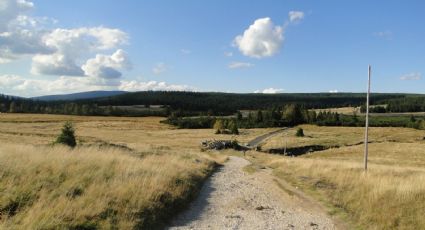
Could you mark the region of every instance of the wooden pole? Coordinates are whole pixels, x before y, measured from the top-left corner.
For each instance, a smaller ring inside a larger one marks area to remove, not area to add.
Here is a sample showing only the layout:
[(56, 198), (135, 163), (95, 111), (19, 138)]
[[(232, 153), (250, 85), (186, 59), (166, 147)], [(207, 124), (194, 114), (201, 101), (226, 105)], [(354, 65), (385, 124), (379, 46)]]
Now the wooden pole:
[(367, 171), (368, 155), (368, 137), (369, 119), (369, 104), (370, 90), (371, 72), (371, 67), (369, 64), (368, 69), (368, 80), (367, 93), (366, 108), (365, 127), (365, 139), (364, 144), (365, 142), (364, 159), (364, 170)]

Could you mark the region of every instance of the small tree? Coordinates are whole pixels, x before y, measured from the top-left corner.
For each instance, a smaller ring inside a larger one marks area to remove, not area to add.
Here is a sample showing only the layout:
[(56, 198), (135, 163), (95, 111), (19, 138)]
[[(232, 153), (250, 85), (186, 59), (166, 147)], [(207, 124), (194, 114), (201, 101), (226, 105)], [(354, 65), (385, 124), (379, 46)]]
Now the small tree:
[(298, 128), (297, 133), (296, 131), (296, 136), (299, 137), (304, 137), (304, 133), (302, 128)]
[(238, 126), (237, 128), (237, 123), (235, 121), (231, 120), (228, 125), (231, 133), (237, 135), (239, 135)]
[(55, 142), (56, 143), (63, 144), (73, 148), (74, 147), (76, 146), (75, 131), (75, 130), (72, 123), (68, 121), (66, 121), (61, 131), (61, 133), (57, 138)]
[(241, 112), (239, 111), (237, 111), (237, 120), (239, 120), (239, 121), (243, 119), (243, 116)]
[(216, 120), (213, 127), (216, 131), (215, 133), (218, 134), (220, 134), (224, 132), (225, 128), (224, 124), (222, 120), (218, 119), (219, 120)]

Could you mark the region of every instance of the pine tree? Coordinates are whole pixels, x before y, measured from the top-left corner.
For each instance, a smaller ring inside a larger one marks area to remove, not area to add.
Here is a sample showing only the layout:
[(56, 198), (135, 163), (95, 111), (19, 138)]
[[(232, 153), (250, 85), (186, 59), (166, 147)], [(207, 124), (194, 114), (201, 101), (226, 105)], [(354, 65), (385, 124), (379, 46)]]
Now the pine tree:
[(55, 143), (62, 144), (66, 145), (73, 148), (74, 147), (76, 146), (75, 131), (75, 130), (72, 123), (70, 122), (65, 122), (65, 123), (61, 131), (61, 133), (57, 138), (55, 142)]

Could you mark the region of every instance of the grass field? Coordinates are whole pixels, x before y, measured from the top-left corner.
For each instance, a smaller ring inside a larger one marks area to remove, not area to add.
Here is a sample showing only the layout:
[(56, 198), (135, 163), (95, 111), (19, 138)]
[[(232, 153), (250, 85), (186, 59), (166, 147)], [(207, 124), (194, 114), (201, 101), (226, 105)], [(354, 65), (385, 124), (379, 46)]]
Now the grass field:
[[(328, 206), (330, 214), (341, 215), (353, 228), (368, 229), (425, 229), (425, 172), (424, 131), (404, 128), (372, 128), (370, 134), (372, 142), (369, 146), (369, 170), (365, 174), (363, 170), (363, 155), (364, 145), (345, 146), (357, 143), (363, 140), (363, 128), (333, 127), (321, 127), (305, 125), (303, 127), (306, 137), (294, 137), (295, 129), (289, 130), (287, 137), (289, 146), (302, 146), (316, 144), (342, 147), (315, 152), (298, 157), (285, 157), (281, 155), (276, 155), (260, 153), (249, 153), (249, 159), (254, 162), (271, 167), (278, 178), (291, 182), (295, 186), (307, 192)], [(282, 148), (285, 143), (284, 139), (286, 135), (282, 135), (271, 138), (263, 147)]]
[[(73, 229), (114, 228), (123, 229), (159, 226), (191, 199), (203, 181), (214, 169), (215, 165), (226, 160), (225, 154), (213, 152), (200, 152), (199, 143), (207, 139), (229, 139), (236, 138), (241, 142), (246, 142), (258, 136), (277, 129), (260, 129), (240, 130), (240, 136), (216, 135), (212, 129), (178, 129), (159, 122), (162, 118), (84, 117), (74, 116), (20, 114), (0, 114), (0, 229)], [(295, 137), (296, 127), (272, 137), (262, 146), (262, 150), (287, 147), (288, 148), (319, 145), (333, 148), (296, 157), (288, 157), (251, 151), (246, 157), (255, 164), (271, 167), (277, 179), (285, 180), (324, 203), (331, 214), (341, 216), (352, 228), (367, 229), (425, 229), (425, 151), (425, 131), (406, 128), (370, 128), (370, 141), (369, 170), (367, 174), (362, 171), (364, 129), (357, 127), (321, 127), (310, 125), (302, 125), (306, 137)], [(50, 146), (66, 120), (75, 124), (79, 146), (73, 150), (62, 146)], [(246, 169), (251, 173), (256, 167)]]
[[(80, 229), (107, 228), (130, 229), (136, 227), (150, 228), (158, 226), (180, 209), (195, 194), (201, 183), (214, 169), (214, 165), (225, 161), (225, 156), (211, 152), (200, 152), (199, 143), (206, 139), (229, 139), (234, 137), (227, 135), (215, 135), (213, 130), (191, 130), (177, 129), (159, 122), (162, 118), (83, 117), (75, 116), (20, 114), (0, 114), (0, 194), (0, 229)], [(72, 150), (62, 146), (50, 146), (65, 121), (72, 121), (75, 126), (79, 147)], [(255, 130), (242, 130), (237, 140), (246, 141), (270, 129), (257, 129)]]

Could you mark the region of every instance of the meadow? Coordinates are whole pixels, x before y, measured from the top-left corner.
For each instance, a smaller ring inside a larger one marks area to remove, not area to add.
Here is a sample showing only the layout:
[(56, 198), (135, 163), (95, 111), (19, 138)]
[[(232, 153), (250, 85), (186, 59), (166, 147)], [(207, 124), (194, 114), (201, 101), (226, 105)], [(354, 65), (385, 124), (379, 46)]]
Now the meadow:
[(263, 145), (263, 149), (272, 148), (281, 148), (287, 143), (288, 147), (312, 145), (316, 144), (334, 147), (321, 151), (312, 152), (298, 157), (285, 157), (285, 156), (254, 152), (248, 154), (248, 158), (256, 164), (271, 167), (278, 180), (290, 182), (293, 186), (304, 191), (327, 206), (330, 214), (340, 217), (353, 229), (425, 229), (425, 223), (425, 154), (423, 150), (425, 146), (425, 132), (406, 128), (371, 128), (369, 150), (369, 168), (366, 173), (363, 169), (363, 157), (364, 145), (359, 143), (363, 141), (364, 129), (353, 127), (321, 127), (309, 125), (299, 126), (304, 129), (305, 137), (295, 137), (295, 131), (298, 127), (291, 129), (287, 132), (271, 138)]
[[(55, 229), (59, 228), (78, 229), (116, 228), (120, 229), (139, 228), (160, 228), (193, 198), (205, 179), (213, 172), (217, 165), (226, 161), (226, 156), (212, 152), (201, 152), (199, 146), (201, 141), (207, 139), (231, 139), (230, 135), (215, 135), (212, 129), (196, 130), (177, 129), (159, 122), (162, 118), (81, 117), (76, 116), (23, 114), (0, 114), (0, 229)], [(51, 146), (65, 121), (73, 121), (79, 145), (74, 149), (59, 145)], [(269, 130), (268, 129), (242, 130), (237, 140), (246, 141)]]
[[(215, 139), (235, 139), (243, 143), (278, 128), (256, 129), (240, 129), (240, 136), (216, 135), (212, 129), (179, 129), (159, 122), (165, 118), (153, 117), (138, 118), (23, 114), (0, 114), (0, 229), (98, 229), (161, 228), (195, 197), (204, 180), (221, 164), (225, 162), (228, 154), (244, 156), (233, 151), (200, 151), (200, 141)], [(423, 151), (425, 144), (425, 131), (408, 128), (382, 127), (370, 127), (369, 169), (366, 174), (363, 169), (363, 147), (364, 129), (360, 127), (332, 127), (309, 125), (300, 125), (270, 137), (260, 146), (263, 152), (249, 151), (245, 157), (253, 164), (246, 169), (252, 174), (260, 168), (271, 168), (277, 183), (289, 183), (295, 188), (304, 192), (324, 205), (330, 214), (346, 223), (349, 229), (425, 229), (425, 155)], [(59, 145), (51, 145), (66, 120), (75, 124), (78, 146), (74, 149)], [(265, 153), (271, 149), (292, 148), (316, 145), (327, 147), (325, 151), (317, 151), (294, 157)], [(298, 127), (304, 130), (305, 137), (295, 137)]]

